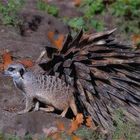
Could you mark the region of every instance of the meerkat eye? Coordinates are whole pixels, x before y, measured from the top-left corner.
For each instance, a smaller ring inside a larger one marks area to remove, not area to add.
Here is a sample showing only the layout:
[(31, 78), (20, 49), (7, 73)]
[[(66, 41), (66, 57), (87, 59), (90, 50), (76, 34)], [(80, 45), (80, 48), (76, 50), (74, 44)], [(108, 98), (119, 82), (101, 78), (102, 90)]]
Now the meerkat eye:
[(8, 70), (9, 71), (11, 72), (15, 70), (15, 68), (11, 67), (9, 67)]

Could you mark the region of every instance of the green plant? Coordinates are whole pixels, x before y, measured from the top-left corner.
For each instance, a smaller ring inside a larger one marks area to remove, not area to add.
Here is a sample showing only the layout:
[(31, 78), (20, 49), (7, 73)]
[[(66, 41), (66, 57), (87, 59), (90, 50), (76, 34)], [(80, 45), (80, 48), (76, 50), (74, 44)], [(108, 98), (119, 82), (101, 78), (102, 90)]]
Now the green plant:
[(0, 139), (1, 140), (20, 140), (20, 138), (14, 135), (8, 134), (3, 135), (5, 134), (1, 134)]
[(117, 21), (116, 23), (125, 34), (128, 35), (128, 33), (135, 34), (133, 33), (137, 34), (140, 33), (140, 29), (139, 31), (140, 25), (140, 20), (139, 22), (140, 16), (140, 1), (136, 0), (117, 0), (117, 1), (111, 4), (109, 8), (109, 10), (112, 14), (113, 16), (117, 17)]
[(1, 18), (3, 24), (14, 25), (18, 24), (19, 20), (18, 21), (17, 14), (18, 10), (21, 8), (24, 2), (23, 0), (8, 0), (10, 1), (6, 0), (8, 1), (4, 0), (6, 1), (3, 0), (3, 3), (1, 0), (0, 4), (0, 8)]
[(103, 22), (98, 20), (94, 20), (92, 19), (89, 24), (89, 27), (97, 30), (98, 31), (102, 31), (104, 28), (104, 23)]
[(3, 140), (4, 136), (0, 131), (0, 140)]
[(115, 131), (114, 130), (112, 138), (113, 140), (117, 140), (123, 138), (124, 138), (128, 140), (139, 140), (140, 138), (139, 132), (140, 130), (134, 123), (125, 119), (123, 110), (120, 109), (116, 110), (116, 111), (114, 115), (114, 120), (116, 124)]
[(112, 4), (110, 8), (111, 8), (112, 12), (113, 15), (120, 16), (124, 16), (126, 19), (131, 20), (132, 18), (140, 16), (140, 8), (139, 10), (140, 5), (140, 1), (136, 0), (118, 0)]
[(47, 13), (53, 16), (57, 17), (59, 13), (59, 9), (54, 5), (50, 5), (45, 2), (42, 0), (38, 0), (37, 3), (37, 7), (38, 9), (43, 11), (47, 11)]
[[(92, 28), (97, 29), (95, 30), (99, 31), (103, 30), (103, 26), (104, 26), (103, 22), (96, 20), (93, 19), (93, 16), (98, 13), (102, 13), (102, 12), (104, 9), (104, 5), (102, 0), (95, 0), (97, 1), (89, 0), (84, 0), (81, 5), (79, 11), (80, 9), (83, 13), (84, 12), (82, 17), (78, 17), (70, 18), (65, 17), (63, 18), (63, 22), (69, 25), (73, 30), (73, 32), (78, 31), (76, 30), (82, 29), (86, 31)], [(42, 0), (38, 0), (37, 3), (37, 8), (40, 10), (49, 12), (47, 13), (54, 16), (58, 16), (59, 11), (57, 7), (53, 5), (50, 5), (45, 2)]]
[(103, 4), (103, 0), (94, 0), (96, 1), (90, 0), (84, 0), (82, 4), (81, 5), (80, 9), (83, 11), (84, 11), (84, 17), (88, 18), (92, 18), (95, 14), (99, 14), (102, 13), (105, 8), (105, 5)]
[(80, 29), (84, 29), (82, 30), (87, 31), (91, 29), (94, 29), (98, 31), (102, 31), (104, 27), (104, 23), (102, 21), (96, 20), (95, 20), (94, 16), (97, 14), (101, 14), (105, 8), (104, 3), (103, 5), (103, 0), (95, 0), (97, 1), (89, 0), (84, 0), (81, 4), (80, 9), (79, 7), (79, 11), (83, 12), (83, 16), (81, 17), (68, 18), (64, 18), (64, 20), (63, 21), (69, 25), (74, 31), (74, 32)]
[(65, 17), (64, 22), (68, 24), (71, 28), (77, 31), (78, 30), (84, 28), (82, 29), (86, 29), (85, 22), (83, 18), (84, 17), (77, 17), (73, 18), (70, 18), (72, 19), (66, 18)]
[(87, 28), (86, 29), (88, 30), (92, 28), (97, 30), (98, 31), (102, 31), (104, 27), (104, 23), (101, 21), (95, 19), (94, 17), (99, 14), (102, 14), (105, 9), (105, 5), (103, 4), (103, 0), (94, 0), (96, 1), (90, 0), (84, 0), (81, 5), (80, 8), (81, 11), (85, 11), (84, 12), (83, 18), (85, 19)]
[(73, 31), (75, 35), (75, 31), (77, 31), (81, 29), (84, 29), (82, 30), (87, 31), (91, 29), (96, 29), (98, 31), (102, 31), (104, 28), (104, 23), (102, 21), (96, 20), (92, 18), (77, 17), (73, 18), (63, 18), (63, 22), (69, 25), (73, 30)]
[(76, 132), (76, 135), (84, 139), (91, 140), (103, 140), (104, 136), (99, 132), (93, 130), (85, 127), (81, 127), (83, 128), (79, 128)]

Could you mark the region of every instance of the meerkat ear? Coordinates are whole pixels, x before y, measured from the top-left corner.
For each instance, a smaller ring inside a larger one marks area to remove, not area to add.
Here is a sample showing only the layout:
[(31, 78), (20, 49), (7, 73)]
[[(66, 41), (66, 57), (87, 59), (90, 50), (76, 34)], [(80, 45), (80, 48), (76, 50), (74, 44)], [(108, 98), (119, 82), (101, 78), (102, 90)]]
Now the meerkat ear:
[(20, 72), (20, 74), (23, 79), (23, 75), (25, 71), (24, 69), (20, 69), (19, 74)]

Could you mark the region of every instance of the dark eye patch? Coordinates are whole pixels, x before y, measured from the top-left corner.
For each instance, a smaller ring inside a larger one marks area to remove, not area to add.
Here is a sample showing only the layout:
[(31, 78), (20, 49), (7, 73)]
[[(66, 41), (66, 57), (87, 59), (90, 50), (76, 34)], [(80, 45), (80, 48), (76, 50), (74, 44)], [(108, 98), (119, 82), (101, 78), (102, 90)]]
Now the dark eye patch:
[(9, 66), (8, 71), (12, 71), (11, 72), (15, 70), (15, 68), (11, 67), (10, 68)]

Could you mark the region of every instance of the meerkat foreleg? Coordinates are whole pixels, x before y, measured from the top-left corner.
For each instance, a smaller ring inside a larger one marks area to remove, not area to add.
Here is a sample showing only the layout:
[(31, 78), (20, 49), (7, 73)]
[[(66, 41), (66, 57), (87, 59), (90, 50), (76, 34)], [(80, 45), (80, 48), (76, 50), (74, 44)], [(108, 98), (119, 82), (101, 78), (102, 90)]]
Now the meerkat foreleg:
[(78, 112), (77, 109), (76, 104), (74, 99), (72, 99), (70, 103), (70, 107), (72, 110), (75, 116), (76, 116)]
[(25, 109), (17, 113), (18, 114), (23, 114), (29, 112), (33, 107), (34, 106), (33, 99), (29, 97), (26, 97), (26, 102)]
[[(77, 114), (77, 109), (74, 99), (72, 99), (70, 103), (70, 107), (76, 117)], [(62, 117), (66, 117), (65, 116), (67, 112), (69, 107), (66, 107), (61, 114)]]
[(65, 116), (67, 112), (69, 107), (66, 107), (63, 111), (60, 116), (62, 117), (66, 117)]

